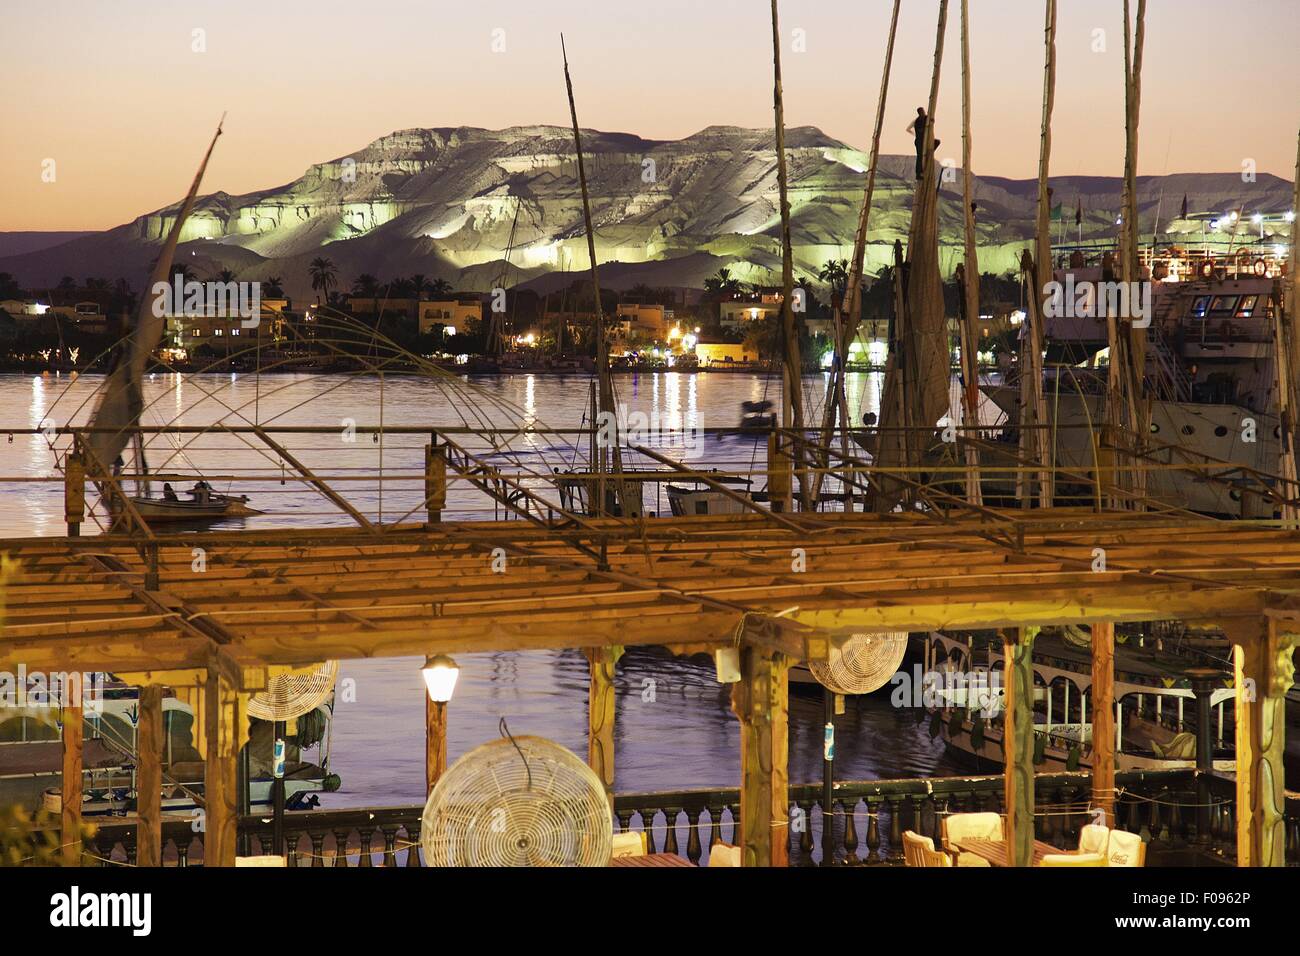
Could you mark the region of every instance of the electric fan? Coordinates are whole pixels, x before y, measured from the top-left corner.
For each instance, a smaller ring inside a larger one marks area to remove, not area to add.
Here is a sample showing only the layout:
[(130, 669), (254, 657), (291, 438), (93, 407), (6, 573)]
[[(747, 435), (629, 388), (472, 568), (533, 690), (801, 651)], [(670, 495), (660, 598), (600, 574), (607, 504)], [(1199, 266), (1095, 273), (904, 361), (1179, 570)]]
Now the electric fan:
[(252, 696), (248, 702), (247, 711), (250, 716), (266, 721), (287, 721), (307, 714), (327, 700), (333, 689), (339, 668), (339, 661), (329, 661), (319, 664), (312, 664), (290, 670), (270, 678), (267, 689)]
[(522, 736), (485, 743), (459, 758), (443, 775), (429, 797), (422, 817), (421, 844), (427, 866), (519, 867), (524, 866), (607, 866), (612, 854), (612, 812), (602, 782), (586, 763), (562, 746), (539, 736)]
[(908, 632), (855, 633), (837, 647), (833, 642), (827, 659), (809, 661), (809, 671), (818, 682), (836, 694), (853, 695), (869, 693), (885, 685), (897, 670), (906, 652)]

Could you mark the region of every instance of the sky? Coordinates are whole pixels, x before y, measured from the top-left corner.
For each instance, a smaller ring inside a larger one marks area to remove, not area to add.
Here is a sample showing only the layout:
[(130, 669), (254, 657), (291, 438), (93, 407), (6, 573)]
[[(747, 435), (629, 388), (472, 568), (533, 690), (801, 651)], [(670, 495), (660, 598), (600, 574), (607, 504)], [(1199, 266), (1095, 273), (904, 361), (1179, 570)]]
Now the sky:
[[(0, 99), (0, 231), (106, 229), (181, 198), (221, 113), (229, 114), (203, 188), (236, 194), (290, 183), (314, 163), (340, 158), (393, 130), (414, 127), (568, 124), (558, 33), (565, 32), (582, 126), (661, 139), (680, 138), (711, 125), (772, 126), (771, 30), (767, 0), (116, 0), (4, 0), (0, 20), (7, 43)], [(1300, 0), (1150, 0), (1147, 15), (1139, 173), (1238, 171), (1251, 159), (1259, 172), (1293, 178), (1300, 116)], [(892, 0), (781, 0), (786, 126), (813, 126), (862, 150), (869, 149)], [(970, 0), (973, 169), (981, 175), (1036, 176), (1042, 89), (1044, 0)], [(1123, 0), (1059, 0), (1057, 83), (1051, 173), (1121, 175), (1123, 160)], [(928, 95), (939, 0), (903, 0), (882, 148), (888, 154), (911, 150), (906, 124)], [(951, 0), (938, 112), (940, 152), (960, 158), (959, 0)]]

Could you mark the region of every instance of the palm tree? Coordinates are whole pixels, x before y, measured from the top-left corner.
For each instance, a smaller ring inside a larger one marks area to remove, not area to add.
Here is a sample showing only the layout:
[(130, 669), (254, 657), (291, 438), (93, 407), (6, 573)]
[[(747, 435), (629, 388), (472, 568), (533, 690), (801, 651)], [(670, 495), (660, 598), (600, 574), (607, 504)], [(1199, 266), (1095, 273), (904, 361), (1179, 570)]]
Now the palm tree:
[(282, 278), (279, 276), (272, 276), (266, 278), (262, 283), (264, 293), (269, 298), (282, 298), (284, 295), (282, 283)]
[(73, 291), (77, 288), (75, 279), (73, 277), (64, 275), (60, 280), (57, 287), (58, 290), (64, 292), (69, 292)]
[(741, 284), (739, 280), (732, 277), (728, 268), (724, 267), (719, 269), (715, 276), (710, 277), (705, 280), (705, 292), (720, 297), (728, 297), (739, 293), (741, 289)]
[(429, 285), (427, 278), (424, 274), (416, 274), (411, 277), (410, 281), (413, 288), (414, 297), (419, 298), (425, 292)]
[(849, 261), (845, 259), (837, 260), (829, 258), (820, 269), (818, 276), (821, 281), (829, 284), (831, 291), (832, 299), (837, 301), (841, 299), (847, 286)]
[(402, 277), (396, 277), (390, 282), (387, 292), (388, 297), (400, 299), (411, 298), (413, 291), (412, 280)]
[(318, 257), (311, 261), (309, 268), (309, 273), (313, 290), (320, 292), (326, 304), (328, 304), (330, 288), (337, 285), (336, 268), (330, 258)]
[(219, 271), (217, 275), (220, 282), (227, 283), (234, 281), (236, 273), (228, 268)]
[(444, 279), (440, 278), (431, 281), (427, 285), (427, 289), (431, 297), (436, 300), (445, 298), (451, 294), (453, 290), (452, 285)]
[(370, 298), (377, 296), (380, 288), (379, 280), (373, 274), (363, 273), (356, 278), (353, 284), (352, 290), (354, 295)]

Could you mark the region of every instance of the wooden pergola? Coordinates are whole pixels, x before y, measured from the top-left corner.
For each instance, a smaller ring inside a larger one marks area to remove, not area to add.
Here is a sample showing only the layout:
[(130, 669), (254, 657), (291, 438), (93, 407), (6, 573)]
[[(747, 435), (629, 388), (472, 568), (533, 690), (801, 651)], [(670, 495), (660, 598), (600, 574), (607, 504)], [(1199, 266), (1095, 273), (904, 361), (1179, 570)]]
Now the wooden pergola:
[[(1031, 512), (980, 512), (954, 518), (915, 514), (788, 514), (589, 521), (566, 530), (523, 522), (445, 522), (403, 527), (205, 533), (140, 540), (114, 536), (0, 540), (0, 551), (19, 561), (0, 645), (0, 670), (108, 671), (141, 688), (141, 781), (159, 778), (161, 686), (171, 687), (194, 706), (205, 765), (206, 860), (231, 865), (235, 854), (235, 762), (248, 728), (243, 704), (279, 668), (329, 659), (582, 648), (591, 660), (589, 760), (607, 785), (613, 787), (613, 674), (624, 646), (658, 644), (684, 655), (740, 645), (742, 678), (732, 692), (742, 731), (741, 839), (748, 864), (783, 864), (786, 852), (788, 667), (797, 661), (824, 658), (837, 640), (859, 631), (999, 629), (1007, 645), (1006, 778), (1009, 833), (1021, 863), (1032, 845), (1032, 643), (1040, 626), (1083, 623), (1093, 628), (1094, 800), (1113, 807), (1113, 624), (1173, 619), (1222, 627), (1236, 647), (1238, 858), (1242, 865), (1282, 865), (1284, 708), (1300, 615), (1300, 533), (1245, 523), (1049, 508)], [(159, 862), (159, 811), (141, 783), (141, 863)], [(80, 777), (80, 712), (65, 712), (65, 782), (74, 790)], [(74, 834), (81, 808), (70, 800), (63, 811), (66, 831)], [(431, 778), (439, 744), (440, 725), (430, 720)]]

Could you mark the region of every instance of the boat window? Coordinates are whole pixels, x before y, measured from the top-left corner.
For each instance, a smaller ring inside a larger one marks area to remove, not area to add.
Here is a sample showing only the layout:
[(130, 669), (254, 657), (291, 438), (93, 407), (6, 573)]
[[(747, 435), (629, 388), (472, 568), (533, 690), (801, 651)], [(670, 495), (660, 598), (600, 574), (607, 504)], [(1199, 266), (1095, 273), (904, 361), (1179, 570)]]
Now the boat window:
[(1198, 296), (1195, 300), (1192, 309), (1192, 315), (1196, 317), (1204, 317), (1207, 311), (1210, 296)]
[(1214, 296), (1209, 309), (1211, 314), (1230, 314), (1234, 311), (1234, 307), (1238, 297), (1236, 296)]
[(1258, 299), (1258, 295), (1247, 295), (1242, 297), (1236, 313), (1236, 317), (1251, 317), (1254, 313)]

